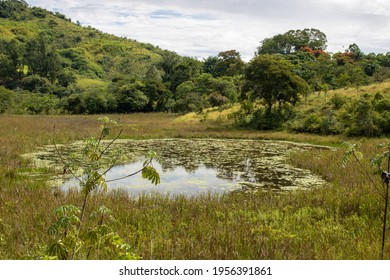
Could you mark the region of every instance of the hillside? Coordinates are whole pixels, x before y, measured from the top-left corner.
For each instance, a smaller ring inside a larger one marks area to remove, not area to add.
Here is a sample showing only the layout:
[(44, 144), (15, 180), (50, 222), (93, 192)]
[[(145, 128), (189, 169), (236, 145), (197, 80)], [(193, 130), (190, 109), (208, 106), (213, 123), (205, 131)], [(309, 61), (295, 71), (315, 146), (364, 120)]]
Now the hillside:
[(74, 23), (64, 15), (57, 13), (52, 13), (41, 8), (35, 7), (30, 8), (21, 1), (5, 1), (8, 2), (14, 2), (18, 9), (6, 15), (0, 16), (0, 32), (2, 41), (10, 41), (14, 40), (15, 44), (27, 44), (40, 36), (40, 34), (44, 35), (47, 42), (51, 49), (56, 51), (60, 54), (62, 65), (67, 66), (74, 70), (77, 75), (89, 77), (107, 79), (109, 78), (109, 74), (114, 75), (108, 68), (118, 63), (120, 59), (135, 60), (150, 67), (157, 64), (165, 53), (165, 51), (151, 45), (137, 42), (136, 41), (118, 37), (101, 32), (91, 27), (83, 27)]
[[(344, 52), (332, 54), (326, 51), (327, 37), (322, 31), (312, 28), (293, 30), (263, 40), (252, 60), (246, 64), (241, 58), (240, 53), (234, 50), (223, 51), (202, 61), (187, 57), (182, 57), (171, 51), (161, 49), (152, 45), (104, 33), (91, 27), (83, 27), (59, 13), (53, 13), (38, 7), (30, 7), (25, 1), (13, 0), (2, 0), (0, 6), (0, 113), (13, 114), (91, 114), (153, 112), (193, 113), (191, 117), (185, 116), (183, 120), (197, 118), (195, 113), (206, 111), (201, 120), (214, 119), (222, 123), (228, 120), (239, 126), (263, 130), (282, 129), (286, 128), (298, 132), (376, 136), (390, 133), (387, 98), (379, 89), (370, 100), (364, 100), (364, 87), (376, 83), (386, 82), (390, 77), (390, 54), (364, 54), (354, 42)], [(230, 107), (230, 117), (225, 111), (222, 115), (210, 109)], [(353, 97), (356, 90), (362, 98)], [(362, 124), (357, 119), (366, 119)], [(326, 101), (320, 101), (323, 95)]]
[[(62, 113), (97, 113), (147, 111), (155, 110), (157, 106), (163, 107), (163, 103), (171, 97), (168, 83), (174, 67), (185, 61), (192, 61), (192, 59), (182, 57), (173, 52), (163, 50), (150, 44), (141, 43), (134, 40), (119, 37), (104, 33), (91, 27), (83, 27), (59, 13), (53, 13), (38, 7), (29, 7), (25, 1), (9, 0), (0, 2), (0, 62), (2, 66), (0, 73), (1, 112), (21, 114)], [(117, 101), (125, 98), (129, 100), (119, 105)], [(149, 81), (147, 86), (145, 81)]]
[[(338, 135), (376, 137), (384, 134), (389, 136), (390, 132), (390, 81), (375, 83), (357, 88), (353, 87), (349, 87), (333, 90), (315, 92), (299, 102), (293, 108), (289, 108), (289, 119), (278, 129), (298, 133), (308, 133), (324, 135)], [(175, 120), (178, 122), (183, 122), (195, 124), (200, 123), (204, 123), (212, 125), (231, 126), (237, 125), (242, 126), (250, 126), (252, 121), (260, 117), (257, 115), (248, 116), (243, 107), (238, 104), (224, 108), (218, 108), (218, 107), (206, 109), (199, 113), (192, 112), (179, 117)], [(258, 104), (257, 106), (260, 111), (264, 109), (264, 105)]]

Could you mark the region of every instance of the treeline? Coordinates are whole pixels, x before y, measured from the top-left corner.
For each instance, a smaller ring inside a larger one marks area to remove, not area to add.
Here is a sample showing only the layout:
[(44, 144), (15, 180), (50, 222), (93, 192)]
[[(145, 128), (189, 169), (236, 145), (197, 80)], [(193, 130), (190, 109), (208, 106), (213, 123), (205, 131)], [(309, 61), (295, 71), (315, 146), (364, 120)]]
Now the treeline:
[[(295, 104), (300, 96), (316, 91), (324, 91), (344, 87), (358, 87), (374, 82), (385, 81), (390, 75), (390, 54), (364, 54), (355, 43), (343, 52), (333, 54), (326, 52), (327, 39), (325, 34), (316, 29), (292, 30), (262, 41), (253, 60), (247, 63), (242, 60), (240, 53), (234, 50), (225, 51), (200, 61), (194, 58), (184, 57), (151, 45), (105, 34), (91, 27), (82, 27), (59, 13), (52, 13), (38, 7), (29, 7), (25, 1), (8, 0), (0, 2), (0, 30), (3, 34), (0, 39), (0, 112), (22, 114), (53, 114), (57, 113), (84, 114), (146, 112), (180, 112), (200, 111), (206, 107), (224, 106), (238, 102), (242, 103), (247, 119), (254, 120), (253, 115), (261, 116), (254, 126), (265, 129), (277, 127), (288, 116), (284, 115), (275, 123), (267, 124), (270, 115), (278, 110), (283, 112), (285, 104)], [(255, 75), (251, 75), (250, 71), (261, 72), (267, 63), (258, 61), (259, 56), (269, 60), (270, 66), (282, 67), (284, 76), (278, 78), (270, 76), (268, 80), (277, 82), (270, 83)], [(269, 95), (254, 89), (263, 88), (266, 83)], [(264, 103), (267, 110), (256, 109), (257, 103)], [(278, 79), (284, 79), (284, 87), (278, 87)], [(288, 82), (289, 78), (296, 82), (299, 78), (300, 85)], [(289, 87), (295, 88), (295, 92), (285, 90)], [(242, 121), (243, 126), (249, 122)]]

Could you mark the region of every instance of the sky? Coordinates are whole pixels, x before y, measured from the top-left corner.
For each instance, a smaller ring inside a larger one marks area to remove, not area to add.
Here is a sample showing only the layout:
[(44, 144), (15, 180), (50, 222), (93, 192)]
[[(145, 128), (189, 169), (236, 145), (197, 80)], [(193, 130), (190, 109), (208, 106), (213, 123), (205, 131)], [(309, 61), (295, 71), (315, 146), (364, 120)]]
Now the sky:
[(59, 12), (84, 26), (91, 26), (104, 32), (155, 45), (175, 52), (181, 55), (202, 59), (212, 56), (216, 56), (220, 52), (233, 49), (239, 51), (243, 59), (247, 61), (251, 59), (263, 39), (292, 30), (308, 28), (317, 28), (326, 34), (328, 41), (328, 51), (333, 53), (346, 50), (350, 44), (356, 43), (364, 53), (385, 53), (390, 52), (390, 0), (273, 0), (145, 0), (141, 1), (129, 0), (26, 0), (32, 6), (37, 6), (55, 12)]

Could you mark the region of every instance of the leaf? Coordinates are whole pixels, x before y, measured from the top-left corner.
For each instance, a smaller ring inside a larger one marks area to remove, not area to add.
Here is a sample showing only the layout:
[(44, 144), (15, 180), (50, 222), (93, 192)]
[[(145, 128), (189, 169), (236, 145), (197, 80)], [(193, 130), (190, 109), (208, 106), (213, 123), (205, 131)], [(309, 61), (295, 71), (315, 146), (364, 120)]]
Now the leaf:
[(161, 160), (157, 153), (154, 151), (152, 150), (147, 153), (146, 158), (150, 161), (154, 160), (159, 163), (161, 163)]
[(76, 215), (80, 213), (80, 209), (77, 207), (73, 205), (64, 205), (60, 207), (59, 207), (54, 210), (55, 214), (58, 218), (63, 217), (75, 216)]
[(101, 117), (97, 119), (99, 120), (97, 121), (103, 122), (101, 123), (106, 124), (110, 122), (110, 119), (107, 117)]
[(71, 222), (69, 218), (67, 217), (62, 217), (58, 220), (57, 224), (59, 224), (57, 225), (63, 228), (69, 228), (69, 227), (71, 224)]
[(59, 260), (65, 260), (67, 259), (68, 253), (66, 249), (66, 247), (63, 243), (62, 240), (58, 240), (50, 245), (48, 249), (48, 254), (52, 256), (56, 256)]
[(48, 229), (48, 234), (51, 235), (56, 235), (58, 232), (59, 228), (57, 224), (55, 224), (51, 225)]
[(344, 142), (342, 145), (342, 146), (346, 146), (346, 150), (344, 154), (344, 156), (342, 160), (342, 167), (345, 168), (347, 164), (348, 163), (351, 156), (352, 155), (356, 156), (359, 160), (359, 156), (361, 159), (363, 156), (361, 153), (356, 151), (357, 145), (358, 144), (352, 144), (348, 142)]
[(156, 185), (160, 183), (160, 176), (159, 174), (154, 167), (148, 166), (147, 166), (142, 169), (142, 176), (143, 178), (148, 180), (152, 183)]
[(101, 130), (102, 136), (103, 138), (109, 135), (111, 130), (110, 128), (106, 127), (102, 127)]
[(100, 206), (97, 211), (99, 214), (107, 215), (112, 213), (111, 209), (110, 209), (107, 207), (103, 205), (104, 206)]
[(362, 153), (357, 151), (353, 151), (354, 156), (358, 159), (360, 160), (363, 159), (363, 154)]

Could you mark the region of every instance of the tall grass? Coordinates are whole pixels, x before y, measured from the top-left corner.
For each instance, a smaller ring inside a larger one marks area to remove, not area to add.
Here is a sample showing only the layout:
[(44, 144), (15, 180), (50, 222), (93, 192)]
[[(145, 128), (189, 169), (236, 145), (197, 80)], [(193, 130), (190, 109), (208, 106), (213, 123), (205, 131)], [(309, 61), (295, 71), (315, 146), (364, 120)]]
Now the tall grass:
[[(112, 226), (132, 247), (135, 253), (144, 259), (378, 259), (381, 245), (381, 201), (357, 165), (351, 162), (345, 169), (341, 168), (342, 150), (332, 151), (311, 151), (291, 155), (291, 161), (294, 165), (309, 169), (325, 178), (329, 183), (326, 187), (305, 191), (298, 191), (286, 193), (260, 192), (256, 194), (245, 194), (233, 193), (222, 195), (207, 194), (191, 198), (180, 196), (172, 198), (158, 194), (129, 197), (126, 193), (118, 191), (106, 194), (96, 194), (90, 197), (88, 211), (102, 204), (113, 210), (114, 221)], [(76, 191), (65, 193), (49, 188), (44, 181), (25, 176), (24, 172), (33, 166), (21, 158), (19, 154), (32, 151), (39, 146), (51, 143), (53, 126), (55, 125), (57, 142), (65, 143), (97, 133), (97, 116), (0, 116), (0, 236), (0, 259), (41, 258), (44, 254), (48, 239), (47, 230), (53, 222), (53, 210), (60, 205), (69, 204), (81, 205), (83, 195)], [(339, 138), (291, 134), (283, 132), (268, 133), (221, 128), (210, 123), (195, 123), (177, 122), (172, 114), (136, 114), (132, 115), (116, 115), (109, 117), (123, 124), (123, 137), (130, 138), (196, 137), (258, 138), (279, 139), (337, 145), (344, 140)], [(376, 145), (382, 140), (361, 140), (362, 149), (367, 159), (378, 152)], [(106, 252), (93, 257), (103, 259), (115, 258)], [(390, 245), (385, 248), (385, 258), (390, 259)]]

